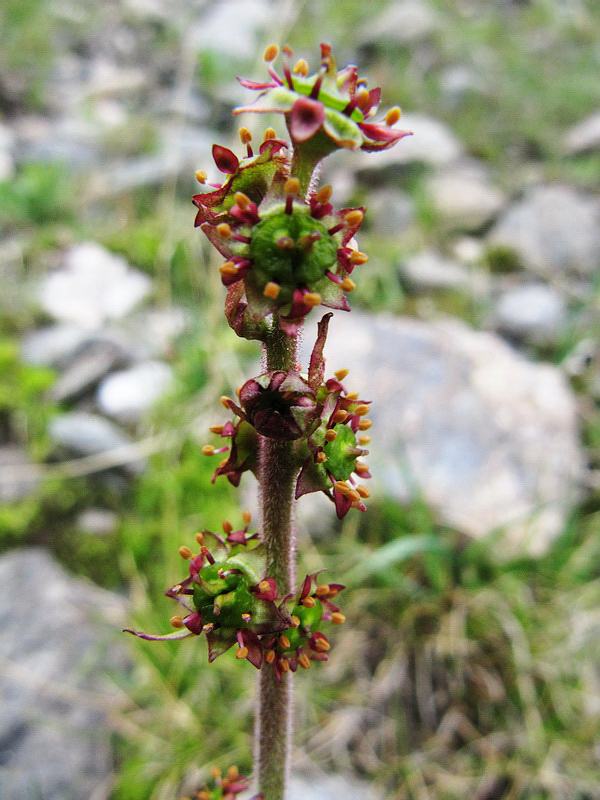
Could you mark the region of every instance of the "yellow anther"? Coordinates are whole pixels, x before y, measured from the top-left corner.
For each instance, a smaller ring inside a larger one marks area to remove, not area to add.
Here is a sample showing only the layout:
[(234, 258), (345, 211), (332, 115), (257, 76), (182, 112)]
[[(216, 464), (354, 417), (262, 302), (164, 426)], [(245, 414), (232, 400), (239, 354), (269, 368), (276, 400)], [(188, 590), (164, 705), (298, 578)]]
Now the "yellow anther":
[(233, 528), (232, 524), (227, 520), (223, 520), (222, 524), (222, 528), (225, 534), (228, 534), (232, 532)]
[(337, 370), (334, 374), (338, 381), (340, 381), (344, 379), (349, 373), (349, 369), (347, 368)]
[(237, 766), (233, 765), (232, 764), (227, 771), (227, 777), (231, 780), (235, 780), (239, 775), (239, 770)]
[(281, 634), (279, 638), (279, 644), (286, 650), (290, 648), (291, 646), (290, 640), (288, 638), (285, 634)]
[(347, 400), (353, 401), (358, 399), (359, 395), (357, 392), (352, 392), (354, 393), (349, 393), (344, 396), (344, 399)]
[(314, 646), (314, 650), (315, 649), (322, 652), (326, 652), (330, 650), (331, 646), (328, 640), (320, 637), (315, 640)]
[(241, 394), (242, 386), (238, 386), (235, 391), (238, 398), (239, 398)]
[(296, 615), (292, 615), (291, 618), (292, 625), (296, 628), (300, 626), (300, 619)]
[(317, 463), (323, 463), (327, 461), (327, 455), (322, 451), (321, 451), (317, 453), (316, 460)]
[(267, 141), (276, 138), (276, 131), (272, 128), (267, 128), (265, 131), (264, 136), (264, 140)]
[(398, 122), (401, 116), (401, 109), (397, 106), (396, 106), (389, 109), (385, 117), (385, 121), (388, 126), (391, 126)]
[(286, 194), (298, 194), (300, 188), (300, 184), (298, 179), (293, 177), (287, 179), (284, 185), (284, 190)]
[(249, 206), (251, 202), (250, 198), (243, 192), (236, 192), (234, 196), (234, 200), (237, 205), (241, 210), (245, 210)]
[(321, 304), (322, 298), (320, 294), (316, 292), (311, 292), (303, 295), (303, 300), (304, 304), (312, 308), (317, 306)]
[(364, 218), (363, 212), (358, 209), (355, 209), (350, 211), (346, 214), (344, 218), (346, 222), (349, 226), (353, 227), (357, 226), (361, 224)]
[(210, 431), (213, 433), (217, 434), (221, 434), (224, 430), (224, 426), (222, 425), (214, 425), (210, 427)]
[(356, 406), (354, 410), (354, 414), (358, 416), (365, 416), (369, 411), (369, 407), (368, 405), (363, 403)]
[(307, 653), (301, 653), (298, 657), (298, 662), (302, 668), (307, 669), (309, 669), (311, 666), (310, 658), (305, 654)]
[(290, 665), (288, 660), (284, 658), (278, 660), (278, 665), (281, 672), (286, 673), (290, 670)]
[(268, 282), (264, 288), (263, 293), (264, 296), (270, 299), (276, 299), (280, 293), (281, 289), (280, 285), (274, 282)]
[(356, 462), (355, 467), (355, 471), (357, 474), (361, 474), (369, 472), (369, 468), (368, 466), (365, 462), (357, 461)]
[(245, 525), (249, 525), (250, 524), (252, 519), (252, 515), (250, 511), (245, 510), (242, 514), (242, 519)]
[(215, 449), (213, 445), (207, 444), (202, 447), (202, 451), (201, 452), (205, 455), (210, 456), (214, 455), (215, 451)]
[(244, 646), (239, 648), (238, 648), (235, 654), (236, 658), (239, 659), (243, 659), (247, 657), (248, 655), (248, 648)]
[(279, 53), (279, 49), (277, 45), (271, 43), (266, 49), (263, 56), (264, 61), (268, 63), (276, 59)]
[(200, 169), (195, 172), (195, 177), (197, 181), (201, 184), (205, 183), (207, 178), (207, 174), (204, 170)]
[(353, 251), (350, 256), (350, 262), (354, 265), (361, 265), (367, 263), (368, 259), (368, 256), (360, 251)]
[(291, 57), (292, 57), (293, 53), (293, 51), (290, 46), (287, 44), (282, 47), (282, 51), (286, 56)]
[(205, 633), (211, 633), (215, 628), (216, 627), (214, 623), (208, 623), (204, 625), (203, 624), (202, 631)]
[(332, 189), (331, 185), (323, 185), (319, 190), (316, 195), (316, 199), (322, 204), (328, 203), (331, 197), (332, 193)]
[(263, 580), (258, 584), (258, 588), (261, 593), (266, 593), (270, 591), (271, 587), (269, 581), (265, 580)]
[(371, 441), (371, 437), (366, 435), (362, 435), (364, 436), (359, 436), (358, 442), (362, 445), (366, 445), (370, 443)]
[(360, 496), (358, 492), (353, 489), (347, 493), (347, 497), (354, 503), (358, 503), (360, 500)]
[(368, 430), (372, 427), (372, 422), (370, 419), (364, 418), (359, 421), (359, 425), (358, 426), (359, 430), (363, 431)]
[(338, 409), (333, 416), (333, 423), (342, 423), (346, 420), (348, 416), (348, 412), (343, 409)]
[(352, 491), (349, 485), (344, 481), (335, 481), (334, 488), (343, 495), (347, 495)]
[(314, 607), (315, 603), (314, 597), (308, 596), (302, 600), (301, 603), (305, 608), (310, 608)]
[(366, 104), (369, 100), (369, 92), (364, 86), (360, 86), (356, 93), (356, 97), (357, 105), (362, 109)]
[(229, 397), (225, 396), (221, 396), (220, 399), (221, 404), (225, 407), (225, 408), (230, 409), (230, 404), (233, 402)]
[(241, 616), (242, 620), (247, 624), (251, 622), (252, 618), (251, 614), (249, 613), (242, 613)]
[(294, 73), (299, 75), (304, 76), (308, 75), (309, 69), (308, 62), (304, 59), (299, 59), (295, 65), (293, 69)]
[(196, 796), (196, 800), (210, 800), (210, 793), (206, 790), (201, 790)]
[(249, 144), (252, 140), (252, 135), (250, 131), (247, 127), (241, 127), (238, 132), (239, 137), (243, 145), (244, 144)]
[(368, 489), (364, 486), (360, 485), (362, 486), (358, 486), (356, 490), (360, 497), (364, 499), (370, 497), (370, 493)]
[(331, 616), (331, 620), (333, 624), (338, 624), (336, 625), (343, 624), (346, 620), (346, 618), (344, 614), (340, 612), (333, 612)]
[(319, 597), (329, 594), (330, 590), (330, 588), (328, 584), (324, 584), (322, 585), (317, 587), (315, 591), (315, 594)]
[(170, 622), (171, 626), (175, 628), (182, 628), (184, 624), (183, 621), (182, 617), (178, 615), (175, 615), (171, 617)]
[(211, 771), (212, 776), (216, 779), (221, 777), (222, 773), (221, 769), (217, 767), (213, 767), (212, 766)]
[(219, 468), (221, 468), (227, 463), (229, 459), (228, 458), (223, 458), (219, 464)]
[(179, 547), (178, 552), (181, 557), (187, 560), (191, 558), (192, 556), (192, 552), (190, 548), (187, 546), (183, 545)]
[(337, 432), (333, 429), (328, 429), (325, 433), (325, 437), (326, 441), (330, 442), (334, 441), (337, 437)]
[(232, 261), (228, 261), (219, 267), (219, 270), (222, 275), (237, 275), (238, 269), (236, 265)]
[(271, 664), (275, 659), (275, 654), (274, 650), (268, 650), (265, 655), (265, 659), (266, 663)]
[(201, 532), (197, 532), (195, 535), (195, 539), (196, 541), (199, 545), (203, 545), (204, 541), (204, 534)]
[(351, 278), (347, 277), (339, 284), (342, 289), (347, 292), (355, 291), (356, 286), (355, 282)]
[(221, 223), (216, 226), (217, 233), (223, 238), (230, 238), (232, 234), (231, 226), (227, 223)]

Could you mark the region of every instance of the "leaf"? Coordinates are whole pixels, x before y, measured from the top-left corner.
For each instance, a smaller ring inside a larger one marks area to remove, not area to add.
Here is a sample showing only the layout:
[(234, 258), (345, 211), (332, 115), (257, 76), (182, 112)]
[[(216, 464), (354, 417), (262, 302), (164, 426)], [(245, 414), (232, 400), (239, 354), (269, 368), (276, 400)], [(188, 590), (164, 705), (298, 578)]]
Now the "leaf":
[(372, 575), (385, 570), (386, 568), (406, 560), (417, 554), (424, 552), (443, 554), (449, 550), (436, 536), (420, 534), (420, 535), (407, 536), (396, 539), (375, 550), (371, 553), (351, 570), (350, 579), (359, 582)]

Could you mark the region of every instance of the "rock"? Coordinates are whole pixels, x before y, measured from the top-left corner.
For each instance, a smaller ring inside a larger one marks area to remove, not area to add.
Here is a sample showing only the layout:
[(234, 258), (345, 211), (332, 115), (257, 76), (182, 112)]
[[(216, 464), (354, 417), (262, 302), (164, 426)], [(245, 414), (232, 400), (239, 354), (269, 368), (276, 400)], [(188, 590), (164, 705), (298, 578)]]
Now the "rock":
[(11, 179), (14, 174), (14, 163), (12, 153), (14, 142), (14, 136), (12, 130), (6, 125), (0, 123), (0, 181), (6, 181)]
[(451, 229), (472, 232), (480, 229), (494, 219), (504, 207), (506, 199), (502, 192), (495, 188), (476, 166), (463, 165), (455, 167), (432, 176), (426, 183), (426, 188), (435, 211), (442, 225)]
[(376, 46), (393, 44), (406, 45), (413, 45), (429, 38), (438, 30), (440, 23), (439, 15), (424, 0), (403, 0), (392, 4), (362, 28), (359, 40), (360, 45), (372, 45)]
[(288, 790), (289, 800), (321, 800), (325, 798), (329, 800), (380, 800), (381, 794), (377, 792), (366, 783), (353, 777), (352, 779), (341, 775), (321, 775), (308, 777), (304, 775), (292, 775)]
[(497, 329), (508, 336), (539, 345), (555, 344), (564, 332), (567, 319), (567, 309), (563, 297), (553, 288), (545, 284), (529, 284), (510, 289), (502, 293), (497, 302), (493, 314), (494, 324)]
[(174, 307), (163, 309), (144, 309), (128, 317), (119, 324), (120, 329), (132, 340), (143, 344), (145, 358), (164, 358), (172, 355), (174, 345), (177, 339), (186, 329), (191, 320), (191, 315), (183, 309)]
[(124, 366), (129, 360), (129, 353), (117, 343), (107, 338), (90, 339), (90, 341), (80, 348), (66, 370), (58, 379), (50, 391), (50, 396), (56, 403), (76, 399), (95, 387), (103, 377), (116, 368)]
[(21, 342), (21, 357), (25, 363), (33, 365), (50, 367), (61, 369), (69, 363), (77, 351), (89, 340), (90, 332), (77, 325), (67, 323), (49, 326), (26, 333)]
[(135, 365), (129, 369), (113, 373), (104, 379), (98, 388), (97, 401), (99, 409), (107, 415), (123, 423), (134, 424), (140, 422), (143, 417), (164, 393), (172, 381), (173, 375), (172, 367), (162, 362), (156, 361), (148, 361)]
[(427, 250), (408, 257), (401, 263), (400, 268), (401, 275), (410, 288), (418, 292), (428, 292), (434, 290), (463, 290), (469, 287), (470, 279), (468, 270), (456, 261), (450, 259), (435, 251)]
[(113, 766), (108, 715), (119, 710), (121, 696), (114, 685), (129, 669), (121, 634), (124, 612), (122, 599), (69, 575), (42, 549), (9, 551), (0, 558), (0, 619), (1, 623), (0, 654), (2, 665), (0, 672), (0, 784), (4, 798), (59, 800), (109, 800)]
[(523, 266), (542, 276), (557, 275), (570, 271), (584, 275), (594, 275), (600, 261), (600, 201), (596, 198), (564, 185), (540, 185), (529, 190), (523, 198), (508, 208), (490, 232), (487, 241), (489, 246), (510, 248), (517, 252), (522, 260)]
[(42, 308), (51, 317), (59, 321), (74, 323), (88, 329), (100, 328), (106, 321), (122, 318), (151, 293), (151, 279), (142, 273), (129, 267), (124, 258), (113, 254), (94, 241), (73, 246), (66, 255), (64, 266), (46, 277), (40, 285), (39, 297)]
[[(577, 431), (576, 401), (561, 371), (550, 365), (530, 363), (493, 334), (474, 331), (456, 320), (428, 323), (414, 319), (383, 316), (369, 317), (354, 311), (351, 318), (336, 312), (325, 351), (329, 374), (342, 367), (350, 367), (350, 375), (344, 382), (349, 391), (360, 391), (360, 396), (373, 401), (372, 455), (366, 461), (373, 466), (374, 480), (368, 482), (371, 492), (404, 502), (416, 495), (428, 501), (440, 521), (478, 539), (497, 535), (499, 557), (525, 553), (536, 557), (546, 552), (563, 529), (577, 496), (582, 460)], [(305, 341), (314, 341), (310, 331)]]
[(409, 195), (391, 187), (385, 187), (370, 192), (368, 213), (366, 218), (369, 226), (369, 230), (378, 236), (396, 237), (404, 231), (409, 230), (414, 221), (414, 208), (413, 203)]
[(0, 502), (5, 503), (17, 502), (24, 499), (34, 492), (38, 485), (40, 477), (38, 468), (29, 458), (27, 452), (21, 447), (14, 445), (2, 445), (0, 449)]
[(137, 473), (142, 472), (146, 465), (136, 457), (132, 458), (133, 441), (116, 425), (103, 417), (82, 411), (73, 411), (55, 417), (51, 420), (48, 431), (50, 439), (54, 446), (68, 451), (78, 456), (106, 456), (101, 462), (101, 467), (123, 466), (128, 472)]
[(469, 96), (475, 94), (481, 94), (485, 92), (485, 85), (480, 75), (472, 67), (462, 64), (458, 64), (444, 69), (441, 73), (439, 78), (440, 90), (440, 95), (445, 106), (453, 110), (457, 110)]
[(564, 141), (564, 148), (567, 153), (571, 155), (577, 155), (600, 150), (600, 110), (582, 120), (570, 129), (566, 134)]
[(76, 520), (76, 526), (78, 530), (88, 534), (99, 536), (105, 536), (114, 532), (118, 524), (119, 519), (116, 513), (104, 508), (89, 508), (80, 513)]
[(367, 180), (372, 177), (389, 182), (395, 181), (402, 170), (409, 164), (418, 163), (438, 167), (451, 164), (459, 159), (463, 154), (463, 147), (448, 127), (440, 121), (422, 114), (408, 113), (403, 115), (398, 127), (412, 131), (413, 135), (404, 138), (392, 148), (374, 154), (363, 152), (354, 155), (354, 167), (361, 178)]
[(238, 60), (251, 59), (255, 54), (258, 32), (272, 21), (272, 10), (269, 4), (263, 0), (229, 0), (227, 4), (211, 4), (206, 12), (201, 14), (193, 33), (194, 46), (201, 51), (207, 50), (223, 54), (229, 58), (233, 57)]

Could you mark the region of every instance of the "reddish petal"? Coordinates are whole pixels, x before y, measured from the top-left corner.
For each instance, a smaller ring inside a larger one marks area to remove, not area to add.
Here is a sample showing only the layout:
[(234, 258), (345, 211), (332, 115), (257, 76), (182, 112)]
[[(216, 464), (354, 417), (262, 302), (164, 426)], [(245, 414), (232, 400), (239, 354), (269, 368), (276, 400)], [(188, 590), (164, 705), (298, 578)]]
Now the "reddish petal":
[(237, 77), (237, 81), (245, 88), (259, 91), (277, 87), (279, 84), (274, 81), (268, 82), (259, 82)]
[(325, 108), (322, 102), (306, 97), (300, 97), (293, 105), (291, 111), (289, 127), (292, 137), (295, 141), (304, 142), (313, 136), (321, 127), (325, 119)]
[(398, 141), (406, 136), (412, 135), (412, 131), (406, 131), (372, 123), (363, 123), (357, 124), (365, 136), (369, 140), (361, 145), (361, 149), (368, 152), (381, 150), (390, 148)]
[(259, 590), (255, 591), (255, 597), (262, 600), (273, 601), (277, 598), (277, 586), (276, 581), (273, 577), (269, 577), (264, 579), (261, 583), (266, 582), (269, 584), (269, 589), (265, 591), (261, 591)]
[(214, 144), (212, 150), (212, 154), (218, 169), (223, 172), (229, 174), (235, 174), (239, 166), (239, 161), (236, 155), (230, 150), (217, 144)]

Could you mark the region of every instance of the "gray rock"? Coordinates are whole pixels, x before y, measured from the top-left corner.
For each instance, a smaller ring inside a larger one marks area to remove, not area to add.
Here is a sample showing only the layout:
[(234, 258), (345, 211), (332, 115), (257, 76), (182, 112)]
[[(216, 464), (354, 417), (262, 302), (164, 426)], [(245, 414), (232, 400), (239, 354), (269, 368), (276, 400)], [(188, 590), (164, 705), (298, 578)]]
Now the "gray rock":
[(109, 797), (113, 763), (108, 715), (119, 710), (120, 696), (115, 687), (129, 669), (120, 631), (124, 616), (123, 602), (116, 596), (68, 575), (41, 549), (11, 551), (0, 558), (0, 619), (2, 630), (0, 642), (0, 784), (2, 797), (23, 800), (105, 800)]
[(45, 277), (40, 286), (39, 297), (42, 308), (50, 316), (58, 321), (74, 323), (86, 329), (100, 328), (106, 321), (122, 318), (148, 296), (152, 288), (151, 280), (141, 272), (130, 268), (122, 257), (113, 254), (94, 241), (76, 245), (67, 253), (63, 267)]
[(317, 775), (308, 777), (304, 775), (292, 775), (288, 790), (289, 800), (321, 800), (325, 798), (329, 800), (380, 800), (381, 795), (364, 782), (355, 778), (351, 778), (340, 775)]
[(375, 153), (366, 153), (354, 154), (354, 167), (361, 178), (373, 176), (391, 181), (396, 179), (398, 170), (409, 164), (418, 163), (438, 167), (451, 164), (459, 159), (463, 154), (463, 147), (449, 128), (440, 121), (422, 114), (408, 113), (403, 115), (397, 127), (414, 132), (413, 135), (404, 138), (392, 148)]
[(107, 415), (123, 423), (132, 424), (138, 423), (164, 393), (172, 381), (173, 375), (172, 368), (167, 364), (157, 361), (148, 361), (135, 365), (129, 369), (113, 373), (104, 379), (98, 388), (97, 401), (99, 409)]
[(489, 245), (513, 248), (519, 255), (525, 267), (542, 276), (555, 275), (570, 271), (584, 275), (593, 275), (600, 262), (600, 200), (567, 186), (557, 185), (540, 185), (528, 191), (522, 199), (507, 209), (490, 232), (487, 241)]
[(600, 150), (600, 110), (582, 120), (570, 129), (565, 136), (564, 145), (566, 152), (572, 155), (576, 155)]
[(14, 174), (14, 162), (12, 153), (14, 145), (14, 135), (10, 127), (0, 122), (0, 181), (5, 181), (11, 179)]
[(34, 492), (38, 485), (40, 477), (38, 467), (32, 462), (24, 449), (15, 445), (0, 446), (0, 502), (5, 503), (17, 502), (24, 499)]
[(48, 431), (50, 439), (56, 448), (63, 449), (78, 456), (104, 456), (107, 469), (111, 466), (121, 466), (134, 474), (143, 470), (145, 465), (137, 458), (132, 458), (131, 450), (133, 443), (130, 437), (113, 423), (103, 417), (82, 411), (73, 411), (55, 417), (51, 420)]
[(171, 356), (173, 352), (173, 347), (177, 339), (186, 329), (191, 320), (191, 315), (182, 309), (175, 307), (165, 308), (143, 309), (131, 315), (119, 323), (119, 327), (129, 339), (143, 346), (143, 352), (139, 353), (139, 358), (162, 358)]
[(263, 0), (229, 0), (227, 4), (210, 4), (207, 11), (201, 15), (195, 28), (193, 38), (195, 46), (201, 50), (209, 50), (229, 56), (233, 56), (239, 60), (252, 58), (255, 53), (258, 32), (271, 21), (273, 12), (269, 4)]
[(556, 343), (564, 332), (567, 319), (566, 303), (560, 293), (547, 284), (530, 284), (512, 288), (502, 293), (497, 302), (493, 314), (495, 327), (501, 332), (509, 336), (535, 344), (544, 345)]
[(77, 325), (67, 323), (49, 326), (26, 333), (21, 342), (21, 356), (24, 362), (33, 365), (51, 367), (60, 369), (70, 362), (75, 354), (89, 339), (90, 335), (89, 331)]
[(100, 536), (108, 535), (114, 532), (118, 524), (119, 519), (116, 513), (104, 508), (89, 508), (80, 513), (76, 520), (76, 525), (78, 530), (91, 535)]
[(427, 323), (414, 319), (379, 316), (372, 318), (353, 312), (352, 318), (336, 312), (325, 351), (329, 374), (342, 367), (351, 368), (345, 386), (373, 402), (371, 455), (368, 459), (376, 478), (368, 483), (370, 491), (402, 501), (420, 495), (432, 506), (439, 520), (478, 539), (497, 535), (499, 557), (522, 553), (543, 555), (563, 529), (570, 510), (577, 499), (582, 460), (577, 431), (576, 401), (562, 373), (553, 366), (530, 363), (493, 334), (474, 331), (456, 320)]
[(404, 231), (409, 230), (414, 221), (414, 205), (408, 194), (391, 187), (384, 187), (370, 192), (367, 219), (370, 230), (378, 236), (396, 237)]
[(358, 44), (365, 45), (394, 44), (407, 45), (413, 45), (429, 38), (438, 30), (440, 23), (440, 16), (423, 0), (401, 0), (401, 2), (394, 2), (379, 15), (374, 17), (369, 24), (362, 27)]
[(400, 271), (403, 278), (410, 288), (417, 292), (437, 290), (463, 290), (468, 288), (470, 284), (469, 271), (464, 266), (453, 260), (446, 257), (435, 251), (427, 250), (408, 257), (400, 264)]
[(434, 209), (443, 225), (448, 228), (472, 232), (480, 229), (494, 219), (504, 207), (506, 199), (502, 192), (493, 186), (482, 171), (476, 167), (461, 165), (432, 176), (426, 183), (426, 190), (429, 195)]
[(59, 402), (76, 399), (92, 389), (112, 370), (123, 366), (129, 361), (129, 355), (127, 351), (116, 343), (107, 338), (91, 339), (87, 344), (81, 347), (65, 371), (51, 388), (50, 395), (54, 401)]
[(460, 107), (460, 106), (469, 95), (485, 93), (485, 86), (480, 74), (477, 73), (472, 67), (467, 65), (457, 64), (442, 71), (439, 80), (442, 100), (445, 105), (454, 110)]

